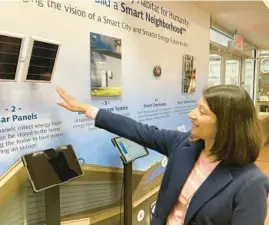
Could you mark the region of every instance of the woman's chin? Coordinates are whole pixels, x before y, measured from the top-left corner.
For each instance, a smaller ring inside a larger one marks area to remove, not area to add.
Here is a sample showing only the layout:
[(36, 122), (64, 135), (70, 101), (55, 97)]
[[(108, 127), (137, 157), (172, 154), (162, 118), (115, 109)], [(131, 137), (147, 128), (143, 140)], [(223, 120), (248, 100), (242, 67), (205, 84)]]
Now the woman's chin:
[(196, 134), (196, 133), (191, 130), (191, 137), (193, 140), (197, 140), (201, 138)]

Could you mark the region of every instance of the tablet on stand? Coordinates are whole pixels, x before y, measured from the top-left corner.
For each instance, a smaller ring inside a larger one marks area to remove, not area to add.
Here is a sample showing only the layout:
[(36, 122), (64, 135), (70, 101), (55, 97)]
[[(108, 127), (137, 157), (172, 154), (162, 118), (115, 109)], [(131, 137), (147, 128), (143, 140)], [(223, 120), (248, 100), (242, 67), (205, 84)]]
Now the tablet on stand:
[(132, 225), (132, 163), (137, 159), (147, 156), (149, 153), (147, 149), (147, 148), (125, 138), (121, 137), (117, 137), (112, 139), (112, 141), (114, 145), (117, 149), (122, 160), (124, 165), (124, 197), (124, 224), (128, 225)]
[(75, 179), (83, 175), (83, 171), (77, 158), (72, 145), (66, 145), (41, 151), (33, 152), (26, 154), (21, 157), (23, 163), (27, 171), (34, 192), (38, 192), (45, 191), (46, 211), (46, 225), (61, 225), (60, 216), (60, 190), (59, 185), (60, 185)]

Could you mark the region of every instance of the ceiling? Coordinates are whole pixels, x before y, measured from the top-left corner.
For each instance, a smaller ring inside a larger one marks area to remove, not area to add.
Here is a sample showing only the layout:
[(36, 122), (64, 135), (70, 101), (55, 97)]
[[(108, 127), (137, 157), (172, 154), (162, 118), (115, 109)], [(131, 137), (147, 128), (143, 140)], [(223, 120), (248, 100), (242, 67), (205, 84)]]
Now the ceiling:
[(237, 30), (237, 34), (242, 35), (246, 41), (251, 43), (259, 49), (269, 49), (269, 9), (263, 1), (195, 1), (191, 3), (193, 3), (201, 9), (211, 14), (212, 19), (212, 23), (218, 26), (223, 28), (228, 31), (232, 34)]

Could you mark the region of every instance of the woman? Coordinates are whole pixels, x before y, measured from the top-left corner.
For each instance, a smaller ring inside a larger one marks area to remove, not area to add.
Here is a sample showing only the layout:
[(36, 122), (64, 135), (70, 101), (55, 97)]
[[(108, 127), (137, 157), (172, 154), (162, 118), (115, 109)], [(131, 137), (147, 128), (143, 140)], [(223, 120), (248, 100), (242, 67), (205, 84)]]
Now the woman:
[(141, 124), (129, 118), (114, 114), (105, 110), (96, 108), (90, 105), (80, 103), (69, 95), (63, 90), (58, 87), (57, 92), (64, 101), (58, 104), (68, 110), (75, 112), (83, 112), (89, 119), (95, 119), (95, 125), (100, 128), (124, 137), (169, 157), (167, 166), (160, 189), (151, 225), (264, 225), (267, 209), (267, 198), (269, 190), (269, 180), (258, 168), (254, 163), (258, 156), (262, 143), (261, 133), (253, 103), (246, 91), (240, 87), (229, 85), (221, 85), (205, 89), (197, 107), (188, 114), (192, 122), (192, 128), (190, 132), (184, 133), (178, 131), (160, 130), (155, 127)]

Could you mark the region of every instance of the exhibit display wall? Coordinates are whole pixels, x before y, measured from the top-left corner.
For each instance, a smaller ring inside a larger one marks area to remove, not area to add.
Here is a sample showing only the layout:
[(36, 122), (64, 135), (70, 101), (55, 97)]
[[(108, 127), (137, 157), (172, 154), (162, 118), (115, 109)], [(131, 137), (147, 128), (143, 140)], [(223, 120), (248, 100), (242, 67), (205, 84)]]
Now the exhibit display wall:
[[(190, 3), (133, 1), (120, 2), (106, 1), (13, 0), (0, 2), (0, 92), (1, 96), (0, 127), (0, 223), (7, 225), (36, 225), (45, 223), (45, 192), (34, 193), (20, 158), (25, 153), (71, 144), (78, 158), (82, 159), (84, 176), (60, 186), (61, 214), (62, 224), (82, 225), (86, 224), (105, 225), (119, 224), (122, 207), (122, 184), (123, 166), (118, 153), (110, 140), (116, 135), (94, 127), (94, 121), (86, 119), (84, 115), (63, 110), (56, 103), (59, 99), (55, 90), (56, 86), (62, 87), (77, 99), (107, 110), (130, 117), (138, 121), (161, 128), (188, 131), (191, 125), (186, 114), (196, 106), (202, 91), (207, 85), (208, 75), (209, 37), (210, 17)], [(149, 156), (136, 160), (133, 166), (133, 216), (134, 224), (149, 224), (151, 211), (153, 210), (159, 187), (167, 161), (165, 157), (149, 149)]]

